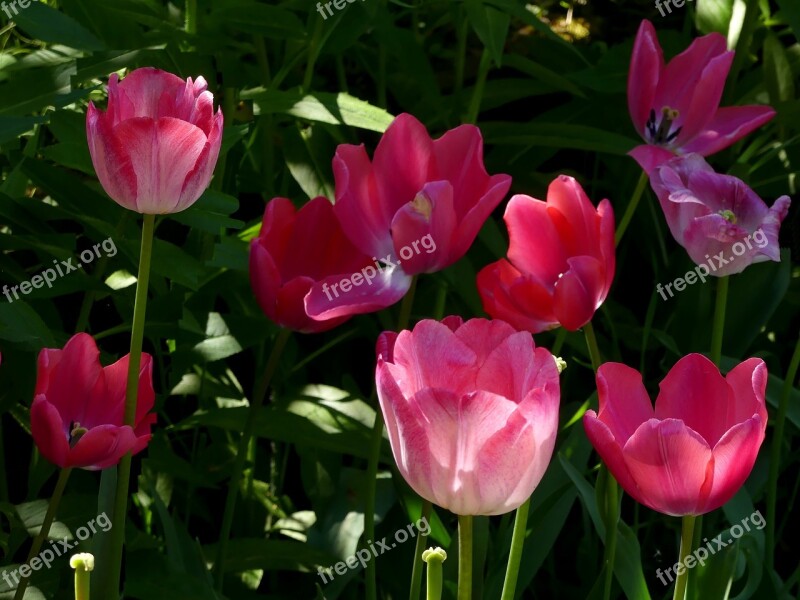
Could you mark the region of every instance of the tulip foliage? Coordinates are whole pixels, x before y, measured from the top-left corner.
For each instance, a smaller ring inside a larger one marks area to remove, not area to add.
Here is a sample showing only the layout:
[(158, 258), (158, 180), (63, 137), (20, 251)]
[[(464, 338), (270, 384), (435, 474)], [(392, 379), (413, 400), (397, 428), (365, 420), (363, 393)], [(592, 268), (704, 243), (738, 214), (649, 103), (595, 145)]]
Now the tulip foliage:
[(794, 504), (800, 484), (800, 390), (800, 222), (797, 187), (800, 159), (800, 6), (793, 2), (707, 1), (520, 3), (507, 0), (444, 2), (140, 1), (3, 2), (0, 35), (0, 417), (0, 598), (60, 600), (282, 598), (453, 600), (552, 598), (571, 600), (783, 600), (800, 596)]

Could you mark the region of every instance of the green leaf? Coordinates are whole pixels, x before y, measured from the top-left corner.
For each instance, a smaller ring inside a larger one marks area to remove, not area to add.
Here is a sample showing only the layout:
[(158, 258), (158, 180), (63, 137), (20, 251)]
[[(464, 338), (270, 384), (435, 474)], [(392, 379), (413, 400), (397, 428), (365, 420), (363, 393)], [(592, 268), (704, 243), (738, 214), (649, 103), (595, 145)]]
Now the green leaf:
[(501, 66), (503, 53), (510, 22), (510, 16), (506, 13), (484, 4), (483, 0), (465, 0), (464, 5), (470, 22), (484, 46), (489, 52), (497, 66)]
[(782, 43), (771, 31), (767, 30), (764, 46), (764, 74), (766, 82), (766, 87), (769, 94), (770, 103), (774, 104), (795, 99), (795, 92), (794, 77), (791, 66)]
[(797, 40), (800, 41), (800, 5), (794, 0), (777, 0), (777, 3), (780, 8), (780, 16), (787, 21), (793, 32)]
[(696, 0), (696, 6), (695, 25), (700, 32), (707, 34), (713, 32), (718, 32), (724, 36), (728, 36), (728, 31), (732, 16), (734, 0)]
[(44, 117), (28, 117), (6, 116), (0, 116), (0, 144), (4, 144), (22, 135), (27, 132), (32, 130), (35, 125), (46, 121)]
[(14, 19), (18, 26), (31, 36), (45, 42), (56, 44), (62, 44), (69, 47), (89, 51), (105, 50), (104, 44), (79, 23), (64, 13), (57, 10), (38, 0), (18, 0), (30, 2), (30, 6), (16, 14)]
[(487, 144), (537, 145), (562, 149), (567, 148), (613, 154), (622, 156), (627, 154), (636, 144), (635, 140), (622, 135), (590, 126), (561, 123), (530, 122), (526, 124), (506, 122), (489, 122), (481, 125)]
[(290, 11), (277, 7), (250, 1), (241, 1), (235, 2), (227, 1), (223, 7), (213, 11), (210, 16), (211, 21), (245, 32), (259, 35), (274, 39), (303, 39), (306, 35), (306, 28), (300, 20)]

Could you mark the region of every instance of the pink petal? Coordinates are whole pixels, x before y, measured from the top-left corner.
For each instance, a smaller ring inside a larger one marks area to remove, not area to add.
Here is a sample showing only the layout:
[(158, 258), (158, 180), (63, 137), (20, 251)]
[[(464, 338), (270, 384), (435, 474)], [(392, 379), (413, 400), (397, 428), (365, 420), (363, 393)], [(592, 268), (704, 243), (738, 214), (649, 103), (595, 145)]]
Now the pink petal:
[(591, 320), (596, 310), (605, 299), (602, 292), (607, 288), (604, 264), (598, 259), (588, 256), (579, 256), (567, 259), (568, 269), (555, 281), (553, 297), (553, 309), (556, 316), (561, 325), (568, 330), (574, 331), (582, 327)]
[(191, 206), (203, 193), (209, 186), (218, 158), (221, 146), (223, 125), (223, 115), (220, 109), (216, 115), (206, 144), (203, 148), (193, 167), (186, 176), (183, 183), (180, 199), (172, 212), (179, 212)]
[[(511, 184), (511, 176), (499, 174), (491, 176), (484, 194), (470, 208), (458, 225), (452, 241), (447, 265), (453, 264), (466, 254), (486, 220), (507, 194)], [(455, 201), (458, 205), (458, 197), (456, 196)], [(456, 211), (460, 210), (457, 205)]]
[(641, 425), (654, 417), (654, 409), (643, 383), (641, 373), (621, 363), (608, 362), (601, 365), (597, 372), (596, 378), (599, 402), (599, 419), (608, 427), (612, 436), (622, 447)]
[(691, 102), (685, 115), (681, 115), (673, 126), (682, 126), (681, 132), (674, 142), (675, 146), (680, 147), (686, 142), (691, 140), (709, 125), (718, 109), (729, 70), (735, 53), (731, 51), (712, 58), (705, 67), (694, 87)]
[(500, 320), (492, 320), (476, 318), (467, 321), (454, 331), (456, 337), (460, 340), (475, 353), (474, 364), (476, 375), (479, 369), (483, 368), (490, 355), (497, 351), (498, 347), (504, 347), (509, 343), (513, 342), (512, 337), (523, 347), (530, 342), (528, 356), (531, 357), (532, 345), (532, 340), (527, 333), (517, 337), (518, 332), (509, 324)]
[(136, 200), (138, 187), (136, 173), (124, 142), (115, 136), (110, 115), (104, 115), (90, 102), (87, 112), (86, 130), (89, 149), (95, 171), (100, 182), (107, 194), (120, 205), (130, 210), (137, 210)]
[(548, 214), (554, 223), (567, 256), (575, 256), (586, 255), (600, 257), (598, 240), (599, 226), (599, 218), (595, 208), (579, 183), (573, 178), (561, 174), (550, 184), (547, 196)]
[(751, 105), (719, 108), (704, 129), (692, 139), (683, 145), (683, 152), (695, 152), (705, 156), (709, 156), (726, 148), (770, 121), (776, 114), (772, 107)]
[(457, 220), (461, 221), (485, 193), (488, 188), (493, 187), (483, 161), (483, 140), (480, 130), (472, 125), (460, 125), (446, 133), (432, 143), (436, 169), (433, 175), (437, 180), (446, 180), (452, 185)]
[(766, 390), (768, 378), (767, 368), (763, 360), (758, 358), (750, 358), (736, 365), (725, 377), (726, 381), (733, 393), (734, 401), (729, 414), (730, 420), (727, 424), (729, 429), (745, 421), (755, 414), (760, 417), (763, 427), (767, 426), (768, 415), (766, 405)]
[(91, 429), (79, 439), (75, 446), (70, 449), (68, 457), (68, 466), (84, 468), (91, 470), (103, 469), (117, 464), (122, 457), (130, 451), (136, 443), (136, 437), (131, 428), (127, 426), (102, 425)]
[[(133, 70), (118, 84), (119, 88), (129, 100), (131, 105), (135, 110), (135, 114), (129, 115), (123, 115), (125, 119), (136, 117), (142, 117), (156, 119), (163, 117), (174, 116), (176, 98), (182, 91), (186, 82), (174, 74), (150, 67)], [(200, 77), (198, 81), (205, 81)]]
[(656, 168), (675, 157), (674, 153), (659, 146), (649, 145), (646, 144), (638, 146), (629, 152), (628, 155), (635, 159), (641, 168), (650, 176)]
[(627, 93), (629, 110), (633, 124), (639, 133), (644, 137), (646, 133), (646, 124), (649, 118), (651, 108), (653, 108), (657, 86), (664, 66), (663, 52), (658, 41), (655, 30), (651, 22), (643, 19), (639, 28), (634, 45), (628, 77)]
[(67, 457), (70, 450), (66, 430), (69, 426), (69, 422), (65, 424), (57, 408), (47, 400), (43, 394), (37, 394), (31, 407), (30, 412), (31, 433), (35, 443), (41, 454), (50, 462), (62, 468), (67, 466)]
[(508, 252), (508, 259), (516, 268), (532, 276), (542, 284), (551, 285), (566, 268), (566, 253), (558, 231), (551, 218), (546, 203), (524, 195), (514, 195), (508, 203), (504, 218), (510, 235), (510, 246)]

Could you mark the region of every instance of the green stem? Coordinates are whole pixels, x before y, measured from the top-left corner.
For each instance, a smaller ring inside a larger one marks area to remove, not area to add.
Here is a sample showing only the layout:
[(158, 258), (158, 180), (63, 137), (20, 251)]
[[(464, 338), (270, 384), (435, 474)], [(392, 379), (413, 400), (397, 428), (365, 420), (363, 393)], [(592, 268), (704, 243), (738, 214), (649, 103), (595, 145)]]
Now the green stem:
[[(63, 493), (72, 470), (71, 468), (66, 468), (61, 470), (48, 506), (48, 508), (39, 531), (34, 539), (26, 560), (27, 565), (31, 560), (38, 555), (42, 545), (48, 534), (58, 508)], [(29, 581), (30, 576), (21, 578), (15, 593), (13, 600), (22, 600)]]
[(92, 554), (77, 554), (72, 557), (70, 561), (70, 565), (75, 571), (74, 581), (75, 593), (75, 600), (90, 600), (90, 573), (94, 565), (94, 560)]
[(221, 592), (223, 588), (224, 574), (224, 563), (234, 515), (239, 486), (248, 452), (249, 445), (254, 435), (260, 409), (263, 404), (285, 347), (291, 335), (291, 329), (281, 329), (276, 338), (266, 366), (263, 379), (254, 393), (248, 412), (243, 432), (240, 438), (228, 488), (214, 567), (216, 579), (215, 583), (217, 591)]
[(421, 557), (423, 562), (427, 563), (426, 600), (441, 600), (443, 584), (443, 573), (442, 564), (447, 556), (445, 551), (438, 547), (430, 549), (424, 551)]
[(185, 30), (187, 34), (194, 35), (197, 33), (197, 0), (186, 0), (185, 5)]
[(473, 533), (472, 529), (473, 523), (473, 517), (470, 515), (459, 515), (458, 520), (458, 539), (459, 561), (458, 586), (457, 600), (472, 600), (472, 559)]
[(685, 600), (686, 586), (689, 570), (685, 568), (685, 561), (690, 554), (692, 549), (693, 533), (696, 518), (692, 515), (683, 516), (682, 523), (682, 529), (679, 562), (684, 565), (682, 572), (678, 571), (677, 578), (674, 591), (673, 600)]
[(767, 493), (767, 530), (766, 534), (767, 564), (768, 571), (774, 570), (775, 540), (775, 524), (777, 520), (776, 508), (777, 488), (777, 482), (780, 469), (780, 462), (786, 416), (791, 395), (800, 365), (800, 334), (798, 338), (782, 388), (777, 418), (775, 423), (773, 436)]
[[(376, 393), (374, 389), (370, 403), (376, 406), (376, 413), (371, 436), (366, 478), (364, 525), (364, 538), (369, 541), (375, 540), (375, 516), (377, 475), (384, 424), (382, 412), (378, 405)], [(409, 289), (402, 301), (397, 324), (397, 331), (400, 332), (408, 326), (418, 277), (414, 275)], [(376, 568), (374, 561), (369, 561), (365, 570), (365, 583), (367, 600), (377, 600)]]
[(516, 511), (514, 527), (513, 531), (510, 551), (502, 593), (501, 600), (514, 600), (517, 581), (527, 528), (527, 524), (531, 498), (528, 498)]
[(484, 91), (486, 81), (491, 64), (491, 57), (488, 49), (484, 48), (479, 65), (476, 81), (465, 122), (469, 124), (476, 124)]
[(615, 244), (618, 246), (635, 213), (637, 207), (643, 195), (646, 185), (649, 180), (647, 173), (643, 171), (638, 181), (632, 197), (620, 222), (616, 230), (615, 239)]
[(596, 372), (601, 364), (602, 360), (593, 327), (591, 321), (584, 326), (584, 332), (593, 370)]
[[(139, 266), (132, 324), (124, 416), (123, 424), (133, 427), (135, 423), (142, 348), (145, 324), (145, 319), (154, 233), (155, 215), (144, 214), (143, 219)], [(119, 461), (113, 516), (114, 526), (110, 534), (109, 557), (106, 562), (110, 575), (105, 580), (107, 589), (99, 596), (105, 598), (117, 598), (119, 593), (129, 489), (132, 454), (128, 453)]]
[(726, 307), (729, 283), (729, 276), (723, 276), (718, 279), (712, 334), (710, 357), (714, 364), (719, 367), (722, 354), (722, 349)]
[(605, 513), (606, 519), (605, 562), (606, 567), (604, 585), (604, 600), (610, 600), (614, 576), (614, 569), (617, 540), (617, 527), (619, 519), (618, 506), (619, 508), (619, 487), (616, 481), (608, 470), (606, 473), (606, 509)]
[[(419, 534), (416, 540), (409, 597), (409, 600), (418, 600), (420, 596), (422, 579), (423, 554), (427, 540), (427, 535)], [(425, 522), (429, 522), (432, 509), (432, 502), (423, 499), (421, 517)], [(431, 563), (429, 563), (428, 570), (428, 598), (431, 598), (430, 590), (431, 582)], [(439, 563), (439, 578), (441, 581), (441, 563)], [(441, 594), (441, 582), (439, 585), (440, 590), (437, 599)]]
[(323, 21), (322, 19), (317, 19), (308, 50), (308, 59), (304, 76), (302, 89), (303, 93), (309, 93), (313, 78), (314, 69), (319, 52), (319, 48), (320, 38), (322, 33)]

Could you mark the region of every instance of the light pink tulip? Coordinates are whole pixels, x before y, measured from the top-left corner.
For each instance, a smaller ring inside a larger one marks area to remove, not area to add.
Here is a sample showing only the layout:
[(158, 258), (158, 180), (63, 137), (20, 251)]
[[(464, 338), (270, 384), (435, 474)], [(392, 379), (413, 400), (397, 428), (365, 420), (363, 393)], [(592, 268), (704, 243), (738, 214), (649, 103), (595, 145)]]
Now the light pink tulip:
[(206, 90), (207, 84), (203, 77), (183, 80), (173, 74), (152, 68), (141, 68), (133, 71), (120, 83), (116, 74), (111, 75), (108, 86), (108, 107), (106, 112), (99, 111), (90, 101), (86, 122), (87, 137), (91, 156), (98, 178), (108, 195), (123, 207), (140, 213), (153, 214), (175, 213), (186, 209), (198, 199), (208, 186), (219, 154), (222, 139), (223, 117), (221, 110), (214, 113), (212, 94)]
[(770, 107), (758, 105), (719, 107), (725, 84), (735, 52), (728, 51), (725, 38), (717, 32), (695, 39), (688, 48), (666, 64), (653, 26), (650, 21), (643, 20), (636, 38), (628, 78), (628, 105), (633, 124), (646, 143), (635, 148), (630, 154), (648, 174), (657, 166), (678, 154), (694, 152), (707, 156), (726, 148), (773, 118), (776, 112)]
[(684, 157), (675, 158), (655, 170), (651, 177), (651, 186), (658, 197), (672, 234), (697, 265), (707, 264), (706, 268), (713, 276), (723, 276), (741, 272), (750, 264), (771, 260), (780, 262), (779, 231), (781, 223), (788, 213), (791, 200), (788, 196), (779, 197), (770, 209), (743, 181), (732, 176), (716, 173), (700, 155), (691, 154)]
[(377, 390), (395, 460), (402, 475), (420, 496), (459, 515), (494, 515), (508, 512), (520, 506), (531, 494), (540, 481), (551, 459), (557, 431), (560, 388), (558, 372), (553, 354), (542, 348), (535, 348), (530, 333), (516, 331), (504, 321), (475, 319), (464, 322), (458, 317), (449, 317), (441, 321), (423, 320), (410, 331), (382, 333), (378, 341)]
[(655, 510), (672, 516), (699, 515), (715, 510), (733, 497), (749, 476), (764, 438), (767, 421), (765, 394), (768, 372), (762, 359), (752, 358), (739, 364), (724, 377), (710, 360), (699, 354), (690, 354), (678, 361), (661, 383), (654, 410), (638, 371), (619, 363), (604, 363), (597, 372), (600, 414), (587, 410), (583, 420), (587, 435), (600, 456), (620, 485), (637, 501)]

